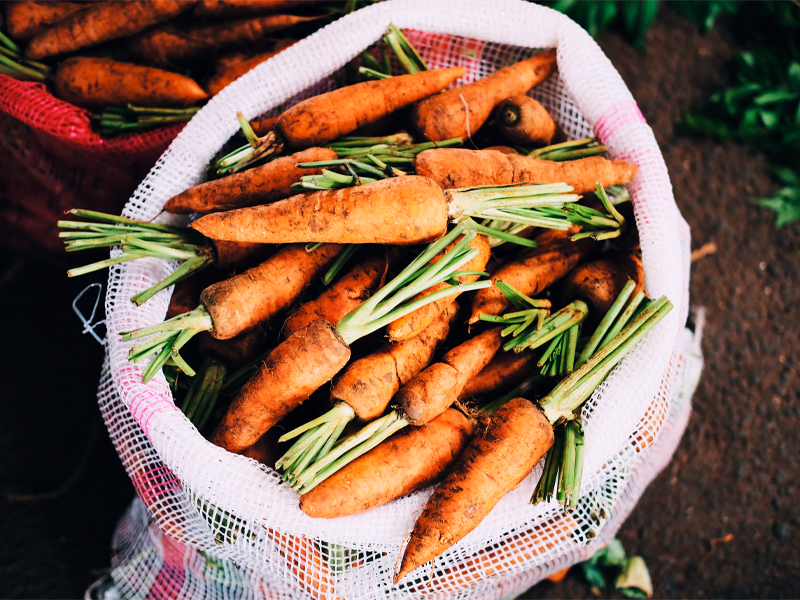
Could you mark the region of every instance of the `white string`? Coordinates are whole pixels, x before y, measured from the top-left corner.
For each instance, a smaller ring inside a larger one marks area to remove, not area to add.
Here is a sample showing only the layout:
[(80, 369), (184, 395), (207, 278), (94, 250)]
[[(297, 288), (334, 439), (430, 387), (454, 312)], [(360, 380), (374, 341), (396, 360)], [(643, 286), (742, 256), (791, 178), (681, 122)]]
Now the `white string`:
[[(105, 319), (99, 321), (93, 324), (92, 323), (95, 317), (96, 313), (102, 293), (102, 284), (98, 283), (92, 283), (83, 289), (75, 298), (72, 304), (72, 308), (84, 326), (82, 334), (90, 333), (99, 344), (104, 345), (106, 338), (101, 339), (95, 331), (98, 326), (105, 324)], [(91, 314), (88, 319), (83, 314), (77, 306), (77, 304), (86, 292), (93, 288), (97, 288), (97, 293), (92, 310)]]

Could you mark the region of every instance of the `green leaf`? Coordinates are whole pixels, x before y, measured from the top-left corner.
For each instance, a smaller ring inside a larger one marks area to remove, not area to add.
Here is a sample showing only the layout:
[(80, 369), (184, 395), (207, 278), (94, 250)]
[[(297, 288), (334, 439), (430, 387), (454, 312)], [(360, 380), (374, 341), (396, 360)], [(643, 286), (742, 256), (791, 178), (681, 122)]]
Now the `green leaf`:
[(759, 110), (759, 116), (761, 121), (765, 127), (770, 128), (777, 126), (778, 122), (778, 115), (775, 111), (765, 110)]
[(622, 2), (622, 15), (626, 30), (632, 37), (636, 38), (636, 25), (639, 20), (640, 8), (640, 2), (636, 1)]
[(789, 66), (787, 71), (790, 87), (796, 89), (800, 89), (800, 63), (793, 61)]
[(622, 542), (618, 539), (614, 538), (601, 550), (597, 554), (599, 557), (599, 562), (606, 567), (617, 567), (622, 565), (625, 561), (626, 555)]
[(607, 583), (603, 572), (598, 565), (589, 560), (581, 564), (583, 575), (589, 585), (595, 587), (602, 589), (606, 587)]
[(798, 98), (798, 93), (790, 92), (782, 90), (765, 92), (753, 98), (753, 103), (758, 106), (762, 106), (791, 101)]
[(626, 598), (643, 599), (649, 598), (648, 597), (647, 593), (640, 589), (635, 587), (627, 587), (623, 588), (618, 588), (617, 591)]
[(775, 176), (788, 186), (800, 188), (800, 174), (791, 168), (787, 167), (770, 167), (768, 170), (770, 174)]
[(791, 223), (800, 219), (800, 188), (794, 188), (788, 187), (782, 189), (774, 196), (767, 198), (755, 199), (751, 200), (754, 204), (773, 211), (776, 213), (775, 227), (779, 228)]

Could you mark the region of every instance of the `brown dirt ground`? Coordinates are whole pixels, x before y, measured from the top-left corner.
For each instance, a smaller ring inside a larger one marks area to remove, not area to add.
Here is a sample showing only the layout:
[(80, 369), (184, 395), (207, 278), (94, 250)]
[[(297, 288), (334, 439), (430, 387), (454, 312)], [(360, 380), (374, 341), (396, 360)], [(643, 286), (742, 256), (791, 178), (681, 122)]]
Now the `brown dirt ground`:
[[(693, 265), (691, 302), (709, 309), (703, 347), (707, 366), (694, 400), (694, 413), (674, 460), (649, 488), (619, 534), (628, 551), (646, 557), (657, 597), (800, 597), (800, 493), (798, 489), (800, 393), (797, 342), (800, 336), (798, 269), (800, 265), (800, 224), (774, 231), (771, 213), (748, 204), (747, 198), (767, 195), (776, 188), (762, 172), (763, 158), (746, 147), (677, 135), (674, 125), (683, 109), (701, 100), (727, 80), (729, 60), (734, 49), (721, 27), (706, 37), (672, 11), (662, 10), (641, 54), (611, 33), (599, 42), (630, 87), (664, 152), (679, 206), (692, 228), (693, 249), (713, 240), (720, 250)], [(99, 417), (94, 394), (103, 351), (89, 336), (83, 336), (69, 303), (88, 281), (67, 281), (61, 265), (35, 256), (5, 252), (0, 255), (0, 308), (5, 318), (0, 333), (3, 416), (0, 427), (0, 597), (78, 597), (109, 563), (110, 538), (115, 524), (134, 492), (102, 426), (91, 436)], [(544, 583), (525, 593), (524, 598), (584, 598), (593, 593), (574, 571), (559, 585)], [(711, 545), (711, 540), (733, 534), (731, 542)], [(21, 501), (8, 495), (44, 494)]]

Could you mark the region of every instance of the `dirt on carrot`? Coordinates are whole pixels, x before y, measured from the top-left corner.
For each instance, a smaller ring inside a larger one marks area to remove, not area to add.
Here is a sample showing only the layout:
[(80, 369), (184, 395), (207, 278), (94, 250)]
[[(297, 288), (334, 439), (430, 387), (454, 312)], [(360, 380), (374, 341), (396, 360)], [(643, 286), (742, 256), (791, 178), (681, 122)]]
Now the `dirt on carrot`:
[[(295, 43), (295, 40), (281, 40), (275, 44), (272, 50), (252, 56), (240, 56), (237, 60), (217, 61), (214, 73), (210, 77), (206, 83), (205, 88), (211, 97), (215, 95), (228, 85), (260, 64), (275, 56), (285, 49)], [(260, 136), (264, 134), (256, 131), (256, 134)]]
[(472, 379), (467, 384), (462, 393), (461, 398), (486, 397), (492, 394), (496, 394), (512, 388), (526, 378), (532, 371), (539, 356), (532, 351), (525, 351), (520, 353), (512, 352), (498, 352), (489, 364), (485, 367)]
[(512, 143), (524, 146), (535, 145), (549, 145), (556, 133), (557, 128), (556, 123), (544, 107), (537, 101), (529, 96), (522, 94), (510, 97), (499, 104), (496, 109), (495, 126), (501, 134)]
[(82, 3), (55, 1), (42, 2), (36, 1), (6, 2), (6, 26), (10, 37), (17, 41), (26, 41), (46, 30), (50, 26), (56, 24), (74, 13), (88, 7)]
[(642, 291), (644, 286), (644, 274), (641, 259), (633, 254), (621, 253), (609, 253), (585, 263), (575, 268), (561, 283), (559, 296), (568, 302), (578, 298), (586, 300), (601, 314), (605, 314), (611, 306), (629, 279), (637, 284), (632, 294)]

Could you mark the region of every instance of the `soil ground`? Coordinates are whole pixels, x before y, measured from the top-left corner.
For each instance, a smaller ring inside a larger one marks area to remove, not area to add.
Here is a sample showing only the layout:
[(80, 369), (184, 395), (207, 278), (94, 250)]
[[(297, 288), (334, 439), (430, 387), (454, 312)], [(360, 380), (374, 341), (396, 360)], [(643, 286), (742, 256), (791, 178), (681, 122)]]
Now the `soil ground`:
[[(629, 552), (644, 556), (650, 569), (657, 597), (800, 597), (800, 469), (798, 419), (800, 415), (800, 285), (800, 223), (775, 231), (771, 213), (748, 204), (747, 198), (769, 195), (776, 187), (762, 171), (763, 159), (747, 147), (682, 136), (674, 128), (682, 110), (700, 101), (726, 81), (733, 47), (722, 26), (705, 36), (671, 10), (662, 10), (646, 40), (646, 54), (639, 53), (614, 34), (604, 35), (598, 42), (626, 81), (664, 151), (679, 207), (692, 228), (693, 249), (714, 241), (719, 251), (695, 263), (691, 279), (692, 304), (708, 308), (703, 348), (707, 365), (694, 400), (694, 412), (674, 460), (650, 486), (618, 535)], [(6, 252), (0, 256), (0, 310), (2, 315), (0, 377), (5, 417), (0, 422), (0, 596), (19, 598), (81, 598), (86, 587), (109, 565), (109, 548), (114, 525), (135, 493), (101, 423), (94, 395), (103, 349), (82, 330), (70, 307), (73, 298), (90, 280), (67, 280), (63, 265), (48, 258)], [(575, 570), (560, 584), (543, 583), (524, 594), (525, 598), (584, 598), (593, 593)], [(711, 542), (731, 534), (728, 542)]]

